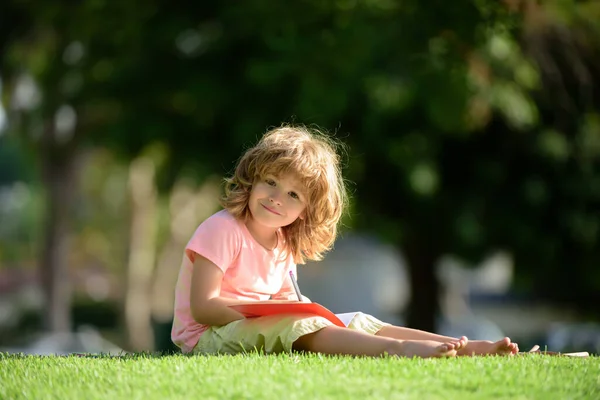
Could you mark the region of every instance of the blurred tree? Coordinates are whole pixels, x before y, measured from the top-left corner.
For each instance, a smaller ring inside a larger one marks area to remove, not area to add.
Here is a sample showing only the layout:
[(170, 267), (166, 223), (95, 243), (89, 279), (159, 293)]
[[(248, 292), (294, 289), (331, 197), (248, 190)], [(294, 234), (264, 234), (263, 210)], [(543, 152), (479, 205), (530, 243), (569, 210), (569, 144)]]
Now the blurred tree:
[[(599, 302), (600, 275), (595, 267), (600, 264), (599, 240), (600, 208), (598, 99), (591, 95), (599, 83), (598, 32), (599, 9), (590, 2), (548, 2), (545, 7), (530, 8), (534, 2), (523, 2), (524, 7), (511, 10), (480, 8), (480, 16), (470, 23), (446, 17), (436, 25), (442, 33), (430, 36), (428, 55), (407, 74), (414, 80), (411, 100), (400, 113), (373, 107), (368, 119), (362, 119), (366, 130), (380, 135), (355, 135), (354, 146), (360, 155), (354, 175), (360, 189), (357, 193), (358, 226), (375, 228), (397, 243), (406, 255), (411, 274), (413, 296), (408, 321), (409, 325), (433, 330), (438, 292), (433, 266), (442, 254), (453, 253), (475, 261), (494, 248), (510, 249), (514, 256), (519, 284), (550, 300), (568, 302), (599, 317), (593, 305)], [(473, 27), (472, 36), (457, 33), (456, 23)], [(433, 26), (426, 14), (419, 21), (425, 26)], [(394, 137), (386, 132), (397, 131), (403, 133)], [(520, 40), (528, 44), (521, 51)], [(454, 45), (456, 50), (440, 52)]]
[[(67, 126), (63, 123), (58, 134), (53, 119), (61, 103), (56, 88), (58, 63), (52, 63), (57, 43), (52, 31), (47, 30), (50, 20), (54, 16), (50, 7), (39, 6), (38, 13), (28, 12), (26, 5), (3, 1), (1, 17), (2, 35), (0, 39), (2, 78), (6, 86), (6, 95), (8, 107), (8, 135), (19, 131), (21, 142), (36, 149), (37, 155), (43, 158), (38, 166), (45, 184), (47, 198), (44, 242), (40, 262), (40, 271), (48, 307), (45, 313), (47, 327), (53, 330), (66, 330), (70, 329), (68, 282), (66, 268), (68, 226), (67, 222), (71, 204), (74, 166), (72, 153), (73, 121), (72, 108), (63, 108), (63, 116), (69, 120)], [(40, 85), (46, 90), (42, 102), (38, 87), (32, 76), (39, 78)]]
[(26, 159), (18, 147), (5, 137), (0, 137), (0, 186), (10, 184), (19, 181), (27, 180), (31, 179), (31, 176)]
[(77, 176), (82, 146), (86, 143), (104, 143), (102, 131), (106, 124), (114, 120), (121, 104), (113, 100), (120, 95), (108, 81), (112, 73), (119, 70), (115, 60), (125, 66), (134, 58), (141, 34), (139, 21), (144, 19), (144, 12), (153, 13), (152, 4), (138, 11), (135, 1), (120, 5), (86, 2), (78, 4), (31, 3), (14, 1), (2, 3), (2, 28), (0, 65), (9, 105), (9, 123), (8, 134), (18, 137), (21, 143), (37, 156), (38, 168), (46, 190), (45, 231), (40, 260), (40, 271), (45, 294), (47, 299), (44, 326), (51, 331), (68, 331), (71, 325), (70, 308), (71, 295), (68, 275), (70, 246), (69, 241), (74, 198), (77, 191)]

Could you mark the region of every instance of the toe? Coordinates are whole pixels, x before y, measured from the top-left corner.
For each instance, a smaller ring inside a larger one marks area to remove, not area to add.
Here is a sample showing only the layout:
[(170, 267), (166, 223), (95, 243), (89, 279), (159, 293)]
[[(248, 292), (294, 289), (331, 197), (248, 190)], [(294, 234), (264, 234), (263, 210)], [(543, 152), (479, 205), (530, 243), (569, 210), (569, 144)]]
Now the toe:
[(451, 350), (447, 352), (443, 355), (446, 357), (456, 357), (457, 355), (457, 351), (455, 350)]
[(438, 349), (439, 350), (438, 357), (453, 357), (457, 355), (457, 352), (455, 346), (451, 343), (444, 343), (439, 346)]

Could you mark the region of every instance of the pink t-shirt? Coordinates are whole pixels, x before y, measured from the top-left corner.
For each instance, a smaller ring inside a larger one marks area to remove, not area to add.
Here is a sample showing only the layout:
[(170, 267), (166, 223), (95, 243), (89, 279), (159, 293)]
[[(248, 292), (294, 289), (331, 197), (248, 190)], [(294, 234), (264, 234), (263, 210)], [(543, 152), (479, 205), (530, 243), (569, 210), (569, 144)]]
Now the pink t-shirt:
[(185, 353), (191, 352), (201, 335), (209, 326), (195, 322), (191, 314), (190, 303), (190, 290), (194, 258), (196, 254), (200, 254), (218, 266), (224, 272), (220, 296), (242, 300), (297, 299), (289, 274), (290, 269), (296, 275), (296, 265), (289, 253), (283, 260), (279, 259), (285, 244), (280, 232), (278, 246), (272, 251), (267, 250), (254, 239), (243, 222), (236, 220), (227, 210), (221, 210), (201, 223), (186, 246), (175, 291), (174, 318), (171, 335), (172, 341)]

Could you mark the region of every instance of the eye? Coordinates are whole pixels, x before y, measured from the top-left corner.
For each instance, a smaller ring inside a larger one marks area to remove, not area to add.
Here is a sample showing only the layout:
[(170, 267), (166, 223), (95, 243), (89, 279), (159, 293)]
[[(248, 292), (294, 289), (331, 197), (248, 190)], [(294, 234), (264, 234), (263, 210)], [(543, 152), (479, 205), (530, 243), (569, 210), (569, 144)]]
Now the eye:
[(270, 186), (276, 186), (276, 184), (274, 180), (268, 178), (268, 179), (265, 180), (265, 183)]
[(294, 199), (298, 200), (299, 198), (299, 197), (296, 192), (290, 192), (289, 195)]

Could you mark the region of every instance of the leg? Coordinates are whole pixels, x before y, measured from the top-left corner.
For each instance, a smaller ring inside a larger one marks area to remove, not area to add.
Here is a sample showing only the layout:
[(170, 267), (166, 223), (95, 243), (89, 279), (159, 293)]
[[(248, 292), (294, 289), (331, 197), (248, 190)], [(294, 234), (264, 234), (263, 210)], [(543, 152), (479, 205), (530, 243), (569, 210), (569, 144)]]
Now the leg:
[(366, 356), (379, 357), (386, 354), (398, 356), (415, 357), (442, 357), (455, 356), (458, 350), (464, 347), (465, 342), (456, 340), (441, 342), (430, 340), (398, 340), (390, 337), (378, 336), (335, 326), (328, 326), (316, 332), (302, 336), (294, 342), (293, 347), (296, 350), (328, 354)]
[[(512, 355), (518, 353), (519, 349), (517, 343), (511, 343), (510, 338), (505, 338), (496, 342), (478, 340), (470, 341), (456, 353), (460, 356), (469, 355), (488, 355), (492, 354), (505, 355)], [(442, 342), (450, 342), (460, 340), (455, 338), (435, 334), (424, 331), (409, 328), (393, 326), (389, 325), (382, 328), (376, 335), (386, 337), (402, 340), (430, 340)]]

